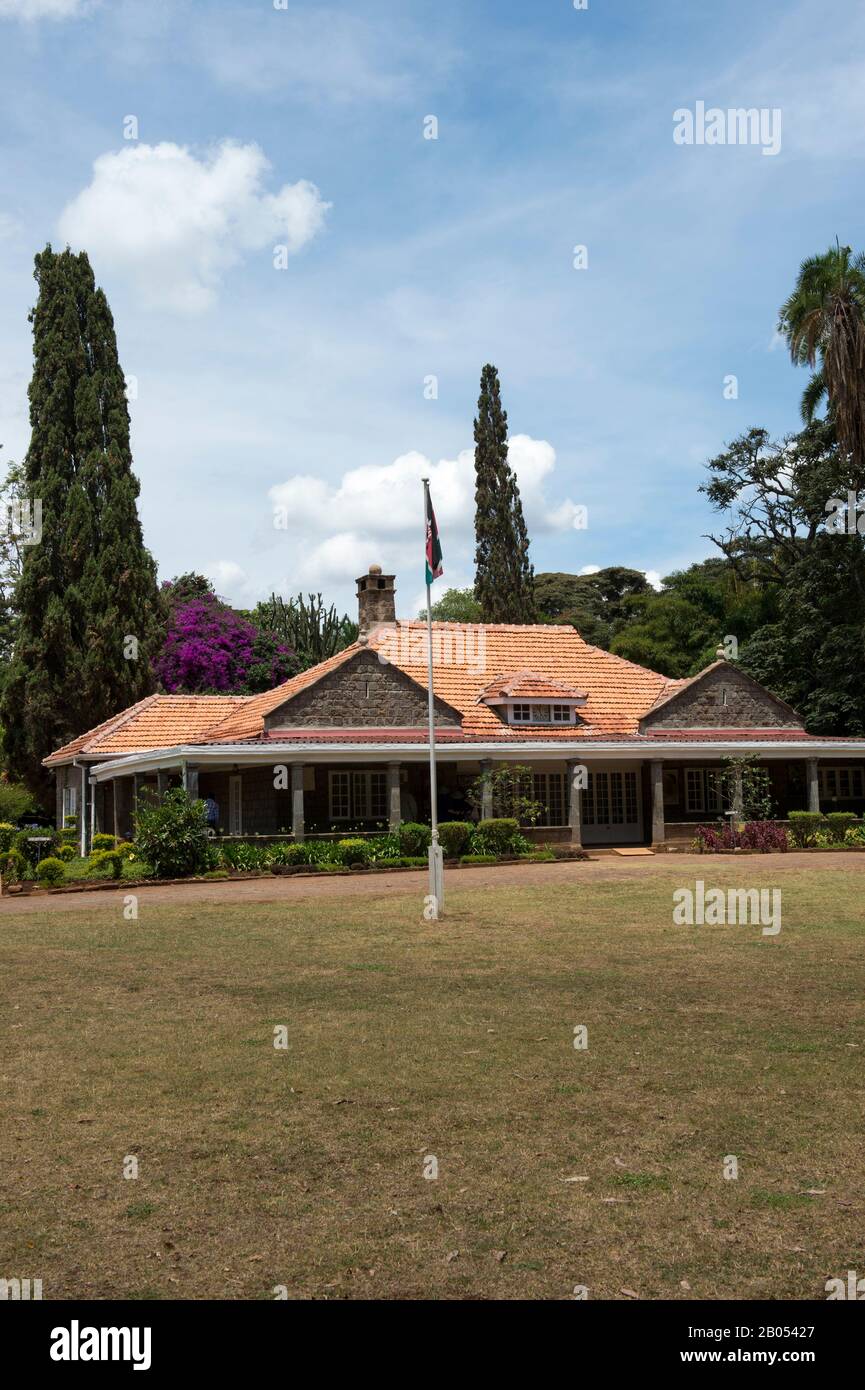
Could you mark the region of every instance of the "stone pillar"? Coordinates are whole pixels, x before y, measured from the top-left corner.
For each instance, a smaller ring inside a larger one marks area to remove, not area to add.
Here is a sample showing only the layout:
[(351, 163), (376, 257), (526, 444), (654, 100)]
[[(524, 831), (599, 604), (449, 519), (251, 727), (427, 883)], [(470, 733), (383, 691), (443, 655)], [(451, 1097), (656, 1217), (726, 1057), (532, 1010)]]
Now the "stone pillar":
[(820, 806), (818, 760), (816, 758), (807, 760), (806, 768), (807, 778), (807, 811), (820, 814)]
[(492, 760), (481, 760), (480, 765), (481, 773), (484, 778), (482, 790), (481, 819), (489, 819), (493, 818), (493, 801), (492, 786), (488, 779), (488, 775), (492, 772)]
[(291, 767), (292, 817), (292, 829), (295, 840), (302, 841), (305, 836), (304, 795), (304, 768), (302, 764), (293, 763)]
[(738, 766), (734, 771), (732, 793), (732, 802), (731, 809), (733, 813), (733, 818), (734, 823), (744, 821), (744, 798), (742, 769)]
[(585, 765), (578, 762), (567, 762), (568, 788), (568, 816), (570, 831), (571, 843), (576, 846), (581, 846), (582, 801), (583, 777)]
[(665, 820), (663, 774), (663, 762), (654, 760), (650, 765), (651, 769), (652, 797), (652, 845), (663, 845), (665, 841)]
[(397, 762), (388, 763), (388, 795), (389, 817), (389, 832), (396, 832), (401, 822), (401, 764)]

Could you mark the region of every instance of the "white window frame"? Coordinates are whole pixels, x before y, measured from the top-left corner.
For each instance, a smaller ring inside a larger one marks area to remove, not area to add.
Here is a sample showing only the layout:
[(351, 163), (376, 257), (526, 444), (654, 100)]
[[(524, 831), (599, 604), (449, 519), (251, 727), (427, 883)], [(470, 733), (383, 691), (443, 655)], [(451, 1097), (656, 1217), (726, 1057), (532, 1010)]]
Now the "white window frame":
[(74, 785), (64, 785), (62, 789), (62, 808), (61, 812), (62, 828), (65, 828), (69, 819), (73, 816), (77, 816), (78, 794), (78, 788)]
[(685, 768), (685, 813), (720, 813), (723, 809), (722, 783), (723, 771), (718, 768), (700, 766)]
[[(330, 770), (328, 782), (328, 808), (330, 821), (386, 821), (388, 817), (388, 792), (387, 773), (381, 769), (353, 770)], [(334, 786), (339, 789), (336, 803), (346, 809), (335, 810)], [(381, 808), (380, 814), (374, 813), (377, 801)], [(380, 779), (375, 787), (374, 779)]]
[(507, 706), (508, 722), (511, 724), (572, 725), (576, 724), (576, 715), (575, 706), (565, 701), (545, 701), (514, 701)]

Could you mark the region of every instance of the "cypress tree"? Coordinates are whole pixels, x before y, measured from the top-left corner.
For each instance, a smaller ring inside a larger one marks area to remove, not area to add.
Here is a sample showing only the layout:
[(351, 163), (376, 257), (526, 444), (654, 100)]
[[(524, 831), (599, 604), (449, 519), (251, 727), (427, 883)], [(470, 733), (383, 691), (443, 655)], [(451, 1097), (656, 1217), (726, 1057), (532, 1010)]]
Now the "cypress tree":
[(34, 334), (34, 370), (29, 389), (31, 438), (24, 466), (25, 490), (33, 506), (38, 498), (42, 507), (42, 539), (25, 548), (22, 571), (14, 593), (19, 626), (0, 711), (9, 770), (39, 792), (47, 786), (41, 759), (50, 751), (154, 690), (151, 662), (158, 606), (155, 563), (144, 545), (137, 510), (138, 482), (132, 471), (128, 411), (112, 316), (104, 293), (98, 288), (86, 253), (54, 252), (49, 245), (34, 261), (39, 300), (30, 316)]
[(499, 377), (495, 367), (487, 363), (482, 370), (477, 417), (474, 422), (476, 489), (476, 565), (475, 596), (480, 604), (482, 622), (530, 623), (536, 620), (533, 590), (533, 568), (529, 559), (529, 542), (516, 479), (508, 461), (507, 436), (507, 415), (501, 406)]

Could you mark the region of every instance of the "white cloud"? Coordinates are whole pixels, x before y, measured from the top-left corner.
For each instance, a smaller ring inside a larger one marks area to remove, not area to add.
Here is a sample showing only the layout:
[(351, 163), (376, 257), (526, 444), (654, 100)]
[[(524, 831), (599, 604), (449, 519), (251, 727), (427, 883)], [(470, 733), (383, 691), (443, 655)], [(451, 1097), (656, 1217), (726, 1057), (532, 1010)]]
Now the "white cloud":
[[(455, 458), (435, 462), (414, 450), (385, 465), (366, 465), (347, 470), (336, 484), (311, 475), (296, 474), (269, 490), (277, 534), (286, 532), (302, 541), (292, 582), (306, 586), (338, 585), (365, 572), (372, 562), (403, 579), (406, 596), (413, 576), (421, 577), (423, 560), (423, 498), (421, 478), (428, 477), (444, 550), (445, 572), (443, 587), (465, 587), (464, 576), (471, 571), (474, 546), (474, 453), (466, 448)], [(517, 434), (509, 440), (509, 460), (515, 471), (530, 534), (554, 528), (552, 519), (562, 514), (566, 519), (555, 523), (557, 530), (569, 527), (574, 504), (567, 502), (552, 511), (547, 502), (546, 487), (555, 468), (555, 450), (548, 442)], [(403, 603), (401, 610), (413, 615), (415, 609)]]
[(661, 591), (662, 585), (661, 575), (659, 571), (653, 570), (646, 570), (645, 575), (648, 584), (656, 591)]
[(126, 275), (143, 301), (193, 314), (211, 306), (224, 273), (247, 253), (285, 245), (289, 254), (297, 253), (320, 229), (330, 204), (323, 202), (316, 186), (306, 180), (284, 185), (275, 193), (265, 192), (264, 181), (270, 165), (259, 146), (226, 141), (199, 158), (186, 147), (167, 142), (156, 145), (138, 144), (96, 158), (91, 183), (63, 209), (58, 226), (61, 237), (72, 245), (86, 249), (101, 267)]
[(79, 16), (89, 12), (93, 7), (95, 0), (0, 0), (0, 18), (15, 18), (26, 21), (35, 21), (43, 18), (60, 20)]
[(580, 568), (578, 573), (582, 576), (592, 575), (600, 572), (601, 567), (595, 564), (589, 564)]

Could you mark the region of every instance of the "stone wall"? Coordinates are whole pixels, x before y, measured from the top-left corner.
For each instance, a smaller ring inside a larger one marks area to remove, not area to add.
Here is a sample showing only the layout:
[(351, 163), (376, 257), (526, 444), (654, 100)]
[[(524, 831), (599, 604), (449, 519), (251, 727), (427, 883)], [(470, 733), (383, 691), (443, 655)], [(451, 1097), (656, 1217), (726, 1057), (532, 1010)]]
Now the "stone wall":
[(643, 729), (726, 728), (802, 728), (802, 721), (794, 713), (762, 687), (732, 665), (724, 664), (710, 671), (705, 677), (672, 698), (655, 712), (649, 712), (640, 723)]
[[(427, 720), (427, 691), (395, 667), (381, 662), (373, 651), (361, 651), (358, 655), (295, 696), (265, 718), (265, 729), (300, 727), (320, 728), (357, 727), (424, 727)], [(436, 724), (445, 727), (460, 727), (460, 716), (444, 702), (436, 699)]]

